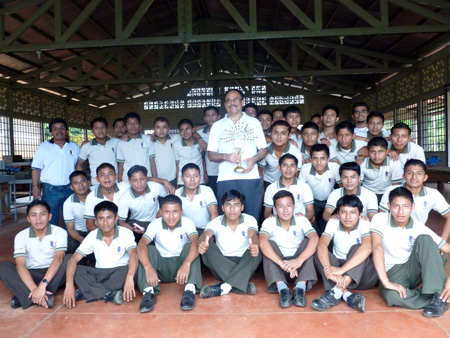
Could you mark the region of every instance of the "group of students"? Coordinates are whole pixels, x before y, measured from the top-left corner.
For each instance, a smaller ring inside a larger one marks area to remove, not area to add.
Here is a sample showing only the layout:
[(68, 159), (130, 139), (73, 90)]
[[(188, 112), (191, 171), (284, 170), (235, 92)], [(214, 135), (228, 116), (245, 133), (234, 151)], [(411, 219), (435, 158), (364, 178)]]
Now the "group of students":
[[(440, 253), (450, 253), (450, 248), (446, 241), (450, 234), (450, 206), (438, 191), (424, 186), (427, 177), (424, 150), (410, 140), (411, 130), (406, 124), (398, 123), (388, 132), (383, 128), (384, 116), (377, 112), (368, 113), (368, 106), (359, 102), (352, 108), (355, 125), (346, 121), (338, 123), (340, 109), (331, 105), (324, 106), (321, 117), (322, 129), (316, 122), (308, 121), (298, 130), (301, 119), (300, 109), (293, 106), (285, 108), (282, 119), (278, 112), (261, 111), (258, 116), (268, 145), (266, 155), (257, 163), (265, 189), (264, 196), (232, 188), (217, 197), (218, 164), (205, 155), (212, 125), (220, 118), (216, 107), (204, 108), (205, 125), (195, 130), (191, 121), (183, 118), (179, 124), (179, 135), (169, 135), (169, 123), (163, 116), (154, 120), (154, 135), (142, 135), (139, 114), (129, 112), (123, 120), (127, 132), (114, 139), (107, 137), (107, 121), (99, 117), (92, 121), (91, 128), (96, 138), (82, 146), (76, 165), (69, 178), (72, 194), (64, 202), (63, 212), (67, 233), (51, 221), (52, 209), (44, 200), (36, 199), (27, 207), (27, 219), (31, 226), (16, 236), (14, 250), (15, 265), (6, 261), (0, 264), (0, 278), (14, 295), (10, 306), (26, 308), (32, 304), (52, 307), (54, 291), (65, 283), (64, 304), (70, 308), (79, 300), (93, 301), (101, 299), (119, 304), (135, 297), (135, 281), (143, 296), (139, 309), (141, 313), (151, 311), (155, 305), (160, 283), (176, 282), (185, 286), (180, 307), (184, 310), (193, 310), (196, 292), (203, 298), (226, 295), (231, 292), (254, 295), (257, 289), (250, 279), (262, 261), (268, 292), (279, 292), (279, 305), (284, 308), (291, 305), (306, 306), (306, 294), (322, 275), (326, 293), (310, 303), (315, 310), (324, 311), (344, 300), (349, 306), (361, 312), (365, 312), (365, 298), (352, 290), (373, 288), (379, 281), (381, 294), (389, 306), (424, 308), (423, 315), (430, 317), (440, 317), (448, 308), (450, 285), (444, 273), (445, 260)], [(441, 237), (424, 225), (432, 208), (447, 219)], [(220, 283), (202, 286), (201, 263), (205, 265)], [(265, 207), (260, 214), (245, 213), (246, 198)], [(89, 159), (92, 188), (82, 165)], [(292, 294), (287, 285), (294, 281)], [(258, 108), (250, 105), (249, 112)]]

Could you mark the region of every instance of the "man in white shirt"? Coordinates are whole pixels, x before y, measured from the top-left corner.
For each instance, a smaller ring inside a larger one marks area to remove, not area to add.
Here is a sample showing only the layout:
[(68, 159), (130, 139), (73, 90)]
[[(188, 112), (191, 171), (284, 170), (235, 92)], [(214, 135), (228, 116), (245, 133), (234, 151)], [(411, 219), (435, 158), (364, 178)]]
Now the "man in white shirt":
[(399, 160), (403, 167), (408, 159), (415, 159), (420, 160), (426, 164), (426, 160), (424, 150), (422, 147), (411, 141), (411, 128), (406, 124), (401, 122), (395, 124), (391, 129), (391, 140), (388, 154), (394, 161)]
[(335, 148), (336, 154), (340, 164), (357, 161), (359, 164), (368, 155), (366, 147), (367, 143), (361, 140), (354, 140), (354, 127), (350, 122), (344, 121), (338, 124), (335, 129), (336, 133), (336, 137), (338, 142)]

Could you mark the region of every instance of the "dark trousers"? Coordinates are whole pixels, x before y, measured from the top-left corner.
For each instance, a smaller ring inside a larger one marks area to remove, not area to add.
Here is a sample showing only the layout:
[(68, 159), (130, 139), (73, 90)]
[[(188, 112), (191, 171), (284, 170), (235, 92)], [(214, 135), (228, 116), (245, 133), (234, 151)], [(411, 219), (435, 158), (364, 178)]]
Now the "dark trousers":
[[(264, 272), (267, 285), (269, 292), (278, 292), (276, 282), (284, 282), (287, 284), (289, 280), (295, 283), (302, 281), (306, 281), (306, 291), (310, 290), (317, 281), (317, 274), (314, 267), (314, 255), (305, 261), (297, 271), (298, 275), (295, 279), (291, 278), (289, 273), (281, 269), (281, 267), (271, 260), (264, 256), (263, 258)], [(289, 257), (284, 257), (277, 243), (273, 241), (269, 240), (272, 248), (278, 256), (285, 260), (289, 260), (297, 258), (305, 249), (310, 239), (305, 238), (301, 243), (293, 256)]]
[(209, 186), (213, 191), (215, 196), (218, 201), (219, 199), (217, 192), (217, 180), (218, 176), (209, 176), (208, 174), (208, 182), (207, 186)]
[[(42, 199), (50, 205), (52, 217), (49, 224), (57, 225), (59, 224), (60, 212), (66, 199), (74, 192), (70, 189), (70, 185), (56, 186), (46, 183), (42, 183)], [(65, 229), (65, 222), (64, 227)]]
[[(68, 235), (68, 244), (67, 253), (73, 254), (76, 251), (80, 244), (80, 242), (79, 242)], [(88, 234), (88, 232), (76, 231), (80, 234), (79, 235), (85, 238)]]
[(314, 205), (315, 220), (314, 227), (319, 237), (320, 237), (323, 232), (324, 232), (326, 225), (327, 222), (323, 219), (323, 213), (325, 208), (326, 202), (326, 200), (322, 201), (314, 199), (314, 202), (313, 207)]
[[(145, 221), (141, 221), (130, 219), (127, 223), (131, 226), (133, 226), (133, 223), (135, 223), (139, 225), (145, 229), (144, 231), (145, 233), (145, 231), (150, 223), (151, 222)], [(135, 239), (136, 243), (138, 243), (143, 236), (143, 234), (139, 234), (135, 232), (133, 232)]]
[[(31, 291), (23, 282), (18, 272), (15, 264), (7, 261), (0, 263), (0, 279), (5, 285), (18, 299), (23, 309), (30, 307), (33, 303), (30, 297), (29, 299), (28, 297)], [(70, 254), (65, 255), (61, 264), (56, 274), (47, 286), (46, 290), (51, 292), (54, 294), (59, 288), (65, 284), (65, 280), (66, 266), (68, 261), (72, 255)], [(49, 268), (44, 268), (42, 269), (28, 269), (28, 270), (37, 286), (41, 282)]]
[(87, 302), (97, 300), (105, 296), (106, 293), (122, 288), (124, 284), (128, 271), (128, 265), (119, 267), (105, 269), (83, 266), (78, 266), (75, 274), (74, 281), (82, 292)]
[[(352, 278), (352, 282), (348, 287), (349, 290), (354, 289), (365, 290), (373, 288), (378, 281), (378, 276), (372, 260), (372, 255), (369, 255), (362, 263), (352, 269), (348, 270), (345, 274)], [(338, 259), (333, 253), (329, 252), (329, 256), (330, 264), (335, 267), (341, 267), (353, 256), (360, 246), (360, 244), (356, 244), (352, 246), (347, 254), (346, 259)], [(322, 265), (316, 254), (315, 261), (316, 268), (321, 274), (325, 290), (327, 291), (331, 289), (335, 286), (334, 282), (326, 278)]]

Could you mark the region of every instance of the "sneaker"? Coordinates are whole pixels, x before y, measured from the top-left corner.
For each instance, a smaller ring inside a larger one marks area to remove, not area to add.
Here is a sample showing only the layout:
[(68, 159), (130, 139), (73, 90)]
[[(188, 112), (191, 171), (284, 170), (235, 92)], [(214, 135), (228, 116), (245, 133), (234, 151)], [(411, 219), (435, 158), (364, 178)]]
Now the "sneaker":
[(445, 302), (440, 299), (440, 294), (436, 292), (433, 297), (429, 304), (425, 307), (423, 311), (423, 315), (430, 318), (434, 318), (441, 317), (444, 313), (444, 312), (448, 310), (449, 306), (448, 303)]
[(218, 284), (211, 286), (206, 286), (201, 289), (200, 296), (202, 298), (209, 298), (219, 296), (221, 295), (221, 284), (223, 283), (218, 283)]
[(320, 311), (325, 311), (329, 309), (334, 306), (338, 305), (340, 303), (340, 299), (341, 298), (337, 299), (334, 297), (334, 293), (332, 290), (328, 290), (326, 293), (311, 302), (311, 305), (315, 310)]
[(11, 300), (11, 304), (10, 302), (11, 308), (16, 309), (21, 307), (21, 304), (19, 300), (16, 296), (13, 296)]
[(105, 302), (106, 303), (110, 301), (117, 305), (121, 305), (123, 301), (123, 293), (121, 289), (116, 290), (112, 291), (111, 291), (105, 294), (104, 298)]
[(139, 309), (140, 313), (143, 313), (152, 311), (154, 306), (156, 303), (156, 296), (154, 293), (150, 292), (147, 292), (143, 294), (143, 298), (140, 304)]
[(301, 307), (305, 307), (306, 305), (305, 291), (303, 289), (299, 288), (294, 288), (293, 291), (293, 301), (294, 305)]
[(54, 294), (49, 294), (48, 293), (46, 302), (48, 307), (49, 308), (53, 308), (54, 306)]
[(352, 308), (360, 312), (365, 312), (365, 299), (363, 295), (358, 293), (352, 293), (347, 299), (346, 303)]
[(75, 301), (77, 301), (86, 300), (86, 299), (83, 294), (81, 290), (79, 289), (78, 288), (75, 292)]
[(281, 308), (285, 308), (290, 306), (292, 303), (292, 296), (289, 289), (287, 288), (280, 290), (279, 299), (279, 304)]
[(188, 290), (185, 290), (182, 297), (180, 306), (181, 310), (188, 311), (194, 309), (195, 303), (195, 295), (192, 291)]
[(256, 293), (256, 288), (253, 282), (249, 282), (247, 287), (247, 291), (246, 294), (249, 295), (255, 295)]

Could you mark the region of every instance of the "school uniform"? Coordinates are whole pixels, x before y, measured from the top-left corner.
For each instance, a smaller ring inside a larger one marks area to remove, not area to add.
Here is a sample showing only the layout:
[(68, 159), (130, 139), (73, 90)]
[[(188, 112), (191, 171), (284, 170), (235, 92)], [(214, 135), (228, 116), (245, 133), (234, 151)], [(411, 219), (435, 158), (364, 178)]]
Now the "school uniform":
[[(305, 249), (308, 243), (308, 235), (315, 232), (308, 220), (302, 216), (296, 216), (292, 217), (288, 232), (283, 228), (277, 215), (276, 217), (266, 219), (263, 223), (259, 235), (264, 234), (268, 236), (270, 245), (275, 252), (281, 259), (286, 260), (296, 259)], [(294, 281), (295, 284), (301, 281), (306, 281), (307, 292), (317, 281), (317, 276), (314, 265), (314, 254), (303, 263), (301, 267), (297, 269), (298, 276), (294, 278), (290, 278), (290, 274), (280, 268), (276, 263), (264, 256), (263, 257), (264, 274), (269, 292), (278, 292), (276, 282), (282, 281), (283, 282)]]
[(204, 183), (203, 157), (203, 153), (198, 143), (198, 140), (194, 139), (194, 142), (192, 146), (190, 146), (186, 143), (184, 139), (180, 139), (179, 141), (174, 144), (175, 160), (179, 167), (178, 176), (178, 185), (183, 185), (183, 182), (181, 178), (182, 174), (182, 169), (185, 165), (189, 163), (193, 163), (197, 165), (200, 169), (200, 178), (201, 176), (200, 184)]
[[(363, 205), (363, 210), (361, 214), (363, 216), (368, 216), (369, 213), (378, 213), (378, 203), (376, 195), (372, 192), (364, 187), (359, 186), (355, 195), (360, 199)], [(332, 192), (327, 200), (326, 207), (331, 209), (335, 211), (337, 202), (342, 196), (347, 195), (346, 191), (344, 187), (337, 189)]]
[(327, 139), (330, 143), (330, 147), (329, 147), (331, 150), (331, 147), (335, 147), (338, 143), (336, 138), (331, 139), (325, 136), (325, 133), (324, 135), (323, 130), (321, 130), (319, 134), (319, 141), (324, 138), (325, 139)]
[[(303, 161), (312, 158), (306, 149), (305, 145), (303, 142), (303, 140), (301, 140), (299, 144), (299, 149), (302, 156)], [(334, 147), (332, 146), (328, 148), (330, 153), (329, 157), (329, 161), (332, 162), (336, 160), (337, 159), (337, 155)], [(317, 142), (317, 144), (320, 144), (320, 142)]]
[[(355, 135), (358, 136), (369, 138), (371, 137), (369, 133), (369, 130), (367, 126), (362, 128), (356, 128), (355, 126), (354, 131)], [(385, 127), (383, 127), (381, 132), (379, 136), (385, 138), (390, 136), (390, 132), (385, 129)]]
[[(205, 156), (205, 160), (208, 177), (208, 184), (207, 184), (213, 191), (216, 196), (217, 194), (217, 183), (219, 168), (219, 163), (210, 161), (208, 156), (206, 154)], [(208, 130), (208, 126), (206, 126), (206, 127), (197, 131), (197, 132), (206, 143), (209, 143), (210, 132)]]
[[(405, 163), (410, 159), (416, 159), (420, 160), (425, 163), (426, 163), (425, 153), (423, 148), (415, 143), (411, 142), (408, 142), (403, 151), (399, 155), (399, 160), (398, 160), (401, 164), (403, 170)], [(389, 141), (388, 144), (388, 149), (394, 151), (396, 150), (394, 149), (391, 141)]]
[[(36, 285), (39, 285), (53, 261), (55, 252), (63, 251), (67, 251), (67, 232), (60, 227), (49, 224), (45, 234), (41, 240), (37, 237), (34, 230), (31, 226), (21, 231), (15, 236), (14, 243), (14, 259), (21, 257), (25, 257), (26, 261), (26, 267)], [(0, 279), (5, 285), (18, 299), (23, 309), (27, 308), (33, 304), (32, 300), (28, 297), (31, 291), (25, 284), (18, 273), (16, 265), (8, 261), (0, 262)], [(48, 283), (46, 290), (55, 294), (59, 287), (63, 286), (65, 282), (65, 272), (67, 263), (71, 256), (66, 254), (56, 274)]]
[(349, 162), (354, 162), (357, 160), (357, 156), (358, 152), (362, 147), (367, 146), (367, 142), (360, 140), (352, 140), (352, 145), (350, 149), (348, 150), (342, 149), (341, 145), (338, 143), (334, 148), (335, 151), (340, 164), (346, 163)]
[(123, 169), (122, 181), (124, 182), (128, 181), (128, 170), (135, 165), (142, 165), (147, 169), (148, 173), (148, 177), (152, 177), (150, 165), (150, 159), (155, 157), (154, 143), (153, 143), (148, 135), (138, 134), (137, 138), (133, 138), (128, 137), (127, 141), (123, 141), (119, 142), (118, 146), (117, 155), (117, 163), (123, 163)]
[(366, 158), (361, 166), (361, 177), (362, 185), (366, 188), (373, 192), (377, 195), (379, 201), (381, 200), (381, 196), (383, 195), (387, 188), (393, 184), (397, 184), (402, 182), (403, 170), (399, 161), (392, 161), (387, 155), (385, 159), (379, 169), (375, 168), (372, 163), (369, 156)]
[(227, 223), (225, 215), (221, 215), (210, 222), (206, 227), (205, 231), (211, 231), (215, 237), (215, 243), (210, 240), (208, 249), (202, 256), (203, 262), (211, 271), (215, 278), (231, 285), (234, 290), (239, 293), (246, 293), (249, 281), (253, 275), (262, 259), (260, 251), (257, 257), (251, 256), (249, 249), (249, 236), (248, 231), (253, 230), (258, 231), (258, 226), (256, 220), (253, 216), (242, 213), (239, 219), (239, 223), (235, 231), (231, 230)]
[(165, 143), (162, 143), (155, 138), (154, 145), (155, 155), (155, 159), (158, 175), (159, 178), (164, 179), (174, 184), (172, 185), (176, 186), (176, 174), (175, 156), (174, 147), (175, 143), (179, 141), (180, 136), (176, 134), (168, 135)]
[[(86, 219), (84, 218), (85, 208), (85, 203), (81, 201), (75, 193), (68, 197), (63, 206), (63, 214), (65, 223), (74, 223), (75, 229), (82, 237), (86, 237), (88, 233), (86, 225)], [(78, 241), (69, 236), (68, 237), (68, 244), (67, 253), (74, 253), (77, 248), (80, 244)]]
[(444, 268), (447, 259), (439, 253), (439, 249), (445, 245), (445, 241), (422, 223), (411, 218), (405, 228), (398, 227), (390, 213), (379, 213), (372, 218), (370, 232), (377, 235), (382, 236), (385, 267), (389, 281), (403, 285), (406, 290), (407, 298), (400, 298), (397, 291), (387, 289), (380, 283), (380, 293), (385, 300), (388, 306), (399, 306), (412, 309), (423, 308), (428, 305), (435, 292), (440, 294), (443, 290), (446, 279)]
[(136, 248), (133, 232), (126, 228), (115, 225), (115, 231), (113, 239), (109, 246), (104, 240), (102, 230), (99, 228), (90, 232), (78, 248), (76, 252), (85, 257), (90, 254), (94, 254), (96, 259), (95, 268), (91, 267), (78, 265), (74, 278), (75, 282), (88, 302), (99, 299), (109, 292), (123, 288), (128, 271), (129, 258), (129, 251)]
[[(95, 219), (94, 209), (97, 204), (105, 200), (110, 201), (102, 193), (100, 185), (97, 185), (88, 195), (85, 202), (85, 207), (84, 218), (89, 219)], [(119, 201), (121, 197), (130, 187), (129, 183), (123, 181), (119, 183), (115, 183), (113, 188), (114, 192), (113, 200), (112, 202), (119, 206)]]
[[(191, 236), (198, 235), (194, 223), (183, 215), (173, 231), (169, 229), (163, 218), (158, 218), (151, 223), (144, 234), (145, 238), (155, 245), (147, 245), (148, 257), (153, 268), (156, 270), (158, 277), (162, 283), (174, 283), (178, 271), (188, 256), (191, 244)], [(190, 264), (190, 271), (187, 284), (195, 284), (196, 292), (200, 292), (202, 285), (201, 266), (199, 256)], [(138, 270), (137, 284), (142, 293), (144, 289), (151, 286), (147, 283), (144, 266), (140, 263)], [(153, 288), (156, 295), (160, 292), (160, 284)]]

